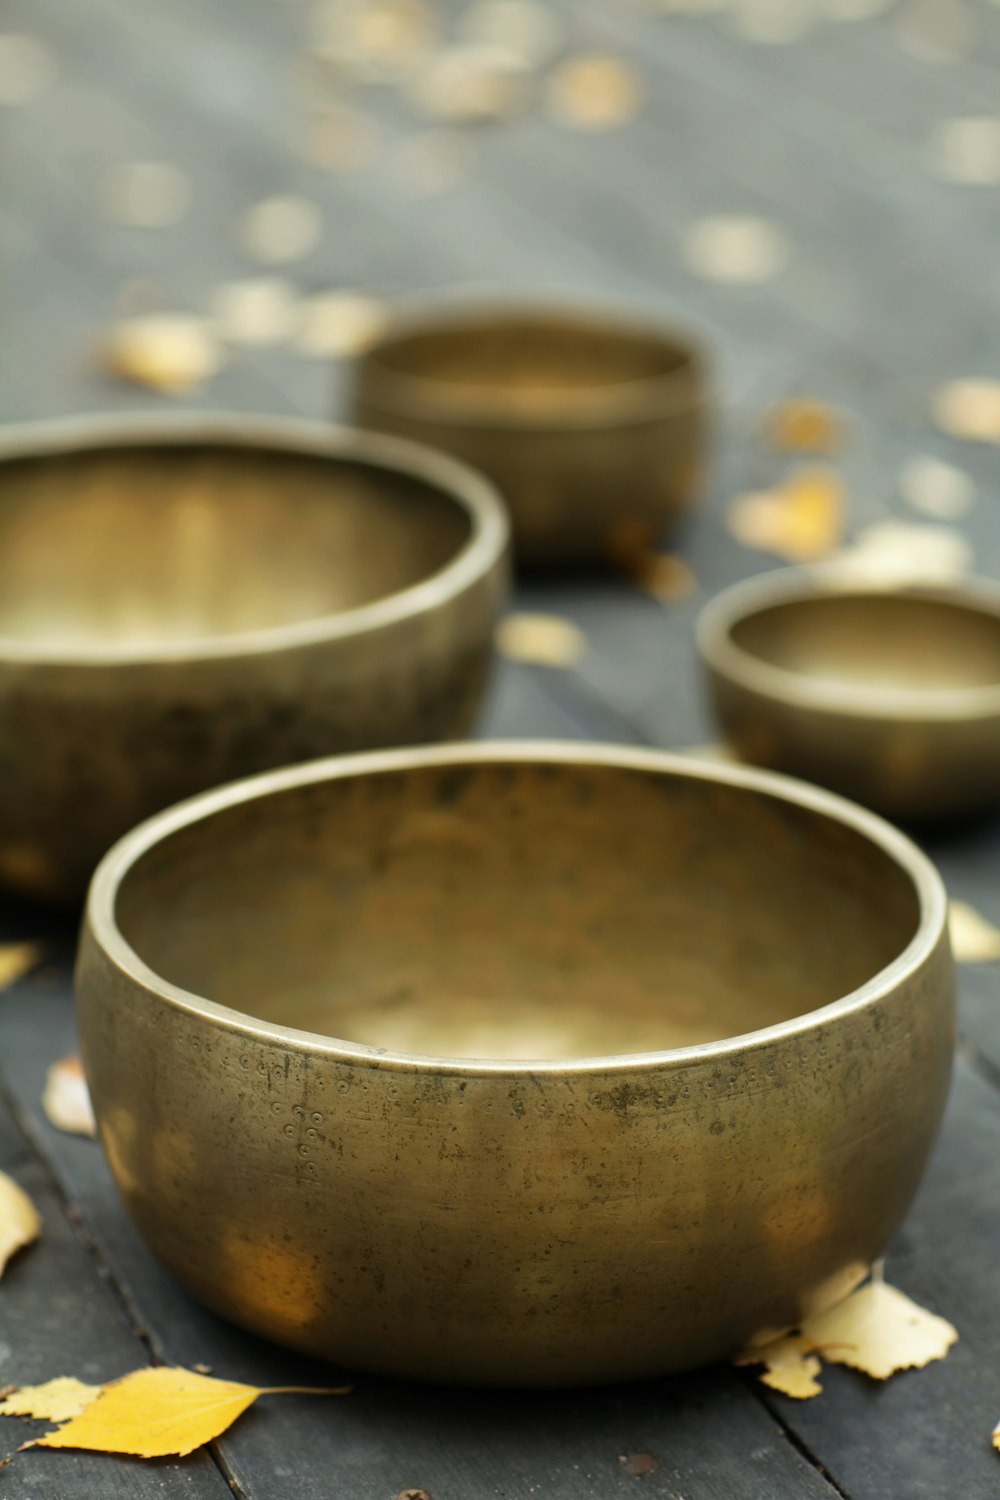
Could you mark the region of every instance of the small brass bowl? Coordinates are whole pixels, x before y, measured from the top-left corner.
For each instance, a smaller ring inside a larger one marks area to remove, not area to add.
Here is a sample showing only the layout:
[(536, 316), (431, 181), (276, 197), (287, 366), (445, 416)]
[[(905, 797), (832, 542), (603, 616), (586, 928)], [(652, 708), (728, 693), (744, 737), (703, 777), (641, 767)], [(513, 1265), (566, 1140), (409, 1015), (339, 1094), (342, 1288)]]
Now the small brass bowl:
[(417, 439), (459, 457), (494, 479), (510, 509), (517, 560), (531, 564), (581, 564), (615, 560), (649, 548), (667, 524), (688, 509), (698, 494), (704, 455), (707, 396), (702, 357), (691, 343), (648, 322), (590, 309), (474, 305), (403, 316), (361, 357), (354, 374), (353, 415), (358, 425)]
[(505, 587), (507, 521), (489, 484), (450, 460), (386, 438), (335, 432), (323, 425), (254, 417), (168, 418), (104, 419), (41, 425), (0, 434), (0, 880), (36, 896), (79, 900), (99, 857), (129, 826), (179, 798), (245, 774), (323, 754), (465, 734), (471, 726), (491, 661), (491, 637)]
[(1000, 588), (987, 582), (891, 587), (864, 584), (832, 569), (808, 574), (785, 569), (729, 588), (705, 606), (698, 624), (699, 648), (722, 730), (743, 760), (820, 783), (903, 822), (921, 822), (961, 814), (1000, 799)]
[(752, 770), (699, 767), (661, 753), (564, 745), (483, 745), (377, 753), (280, 771), (202, 796), (133, 830), (104, 860), (92, 884), (77, 974), (83, 1057), (107, 1154), (130, 1211), (152, 1247), (194, 1294), (234, 1321), (289, 1345), (354, 1366), (422, 1380), (517, 1386), (592, 1383), (648, 1376), (718, 1359), (850, 1291), (885, 1246), (912, 1198), (940, 1121), (952, 1064), (952, 979), (942, 883), (924, 856), (898, 831), (828, 793)]

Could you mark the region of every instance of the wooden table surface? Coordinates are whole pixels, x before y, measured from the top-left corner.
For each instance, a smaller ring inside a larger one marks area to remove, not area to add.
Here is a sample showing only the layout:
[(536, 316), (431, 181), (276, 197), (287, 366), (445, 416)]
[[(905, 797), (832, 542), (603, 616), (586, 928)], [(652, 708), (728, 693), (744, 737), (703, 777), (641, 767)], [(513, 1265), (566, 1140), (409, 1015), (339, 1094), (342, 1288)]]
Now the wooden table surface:
[[(987, 0), (644, 5), (638, 0), (552, 0), (568, 50), (629, 57), (645, 83), (645, 107), (617, 129), (587, 133), (554, 121), (543, 108), (462, 134), (469, 169), (447, 192), (411, 180), (412, 151), (452, 151), (452, 135), (410, 147), (430, 126), (396, 89), (359, 85), (351, 100), (379, 129), (372, 155), (355, 172), (325, 172), (301, 159), (300, 142), (317, 84), (304, 57), (317, 7), (295, 0), (6, 0), (1, 27), (36, 39), (37, 90), (0, 109), (1, 417), (8, 422), (74, 412), (164, 406), (164, 398), (107, 380), (94, 362), (95, 343), (126, 306), (203, 312), (220, 282), (268, 273), (288, 277), (302, 294), (352, 287), (384, 298), (473, 282), (625, 298), (685, 324), (712, 348), (721, 391), (710, 502), (681, 542), (700, 587), (669, 608), (613, 579), (522, 584), (518, 604), (564, 615), (584, 629), (590, 649), (572, 671), (503, 663), (481, 729), (485, 735), (609, 740), (677, 747), (712, 738), (692, 659), (691, 622), (707, 593), (776, 561), (737, 544), (724, 525), (727, 497), (775, 481), (787, 463), (760, 439), (760, 411), (786, 393), (812, 393), (845, 411), (851, 435), (841, 459), (853, 530), (891, 516), (915, 522), (896, 486), (901, 463), (920, 455), (959, 465), (977, 485), (979, 502), (962, 523), (980, 573), (1000, 574), (997, 448), (945, 438), (926, 419), (934, 386), (954, 377), (1000, 375), (1000, 199), (995, 186), (941, 180), (928, 167), (928, 146), (952, 118), (991, 114), (1000, 96), (1000, 8)], [(389, 1500), (407, 1486), (428, 1489), (437, 1500), (646, 1497), (689, 1500), (851, 1496), (851, 1500), (967, 1500), (1000, 1494), (1000, 1462), (988, 1435), (1000, 1416), (1000, 999), (996, 969), (964, 965), (960, 974), (962, 1043), (948, 1119), (923, 1191), (889, 1252), (889, 1279), (957, 1325), (962, 1339), (946, 1361), (879, 1386), (845, 1369), (828, 1370), (820, 1399), (795, 1404), (728, 1368), (617, 1389), (540, 1395), (442, 1392), (358, 1377), (354, 1396), (333, 1402), (277, 1397), (251, 1410), (212, 1451), (160, 1463), (38, 1450), (0, 1470), (0, 1500), (81, 1500), (238, 1494), (252, 1500)], [(0, 1385), (66, 1374), (105, 1380), (151, 1360), (208, 1365), (219, 1375), (266, 1384), (329, 1381), (329, 1372), (241, 1334), (192, 1303), (150, 1256), (125, 1217), (97, 1144), (53, 1130), (39, 1108), (46, 1065), (74, 1049), (70, 970), (74, 932), (45, 911), (7, 903), (0, 936), (48, 938), (46, 966), (0, 998), (0, 1164), (32, 1192), (45, 1218), (45, 1241), (11, 1265), (0, 1289)], [(340, 370), (286, 349), (240, 351), (187, 405), (328, 416), (340, 398)], [(713, 215), (752, 216), (788, 250), (781, 272), (747, 284), (712, 280), (689, 258), (693, 224)], [(123, 228), (105, 210), (108, 170), (130, 160), (170, 161), (189, 179), (191, 212), (169, 229)], [(306, 259), (264, 273), (247, 258), (236, 226), (255, 201), (287, 192), (321, 205), (325, 233)], [(929, 843), (953, 894), (1000, 918), (1000, 824), (985, 819)], [(637, 1478), (618, 1459), (648, 1451), (659, 1467)], [(0, 1429), (0, 1458), (23, 1438), (13, 1422)], [(754, 37), (767, 28), (802, 33), (769, 43)]]

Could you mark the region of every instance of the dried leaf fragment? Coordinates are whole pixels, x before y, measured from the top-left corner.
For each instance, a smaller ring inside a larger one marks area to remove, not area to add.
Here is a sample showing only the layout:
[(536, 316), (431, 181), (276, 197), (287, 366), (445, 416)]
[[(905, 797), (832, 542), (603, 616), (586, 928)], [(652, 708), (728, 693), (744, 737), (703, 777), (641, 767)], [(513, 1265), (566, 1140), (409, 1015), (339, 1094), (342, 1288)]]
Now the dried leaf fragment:
[(696, 220), (687, 231), (683, 248), (685, 259), (691, 271), (705, 279), (728, 284), (750, 284), (762, 282), (777, 275), (788, 262), (790, 251), (784, 234), (778, 226), (763, 218), (751, 216), (719, 215)]
[(796, 471), (776, 489), (742, 495), (730, 507), (728, 520), (731, 533), (745, 545), (799, 562), (813, 561), (828, 555), (840, 541), (844, 520), (844, 502), (841, 482), (836, 473), (829, 469), (811, 468)]
[(182, 394), (200, 385), (217, 372), (222, 362), (222, 351), (205, 320), (192, 315), (163, 313), (127, 319), (113, 328), (104, 345), (102, 361), (110, 373), (124, 380), (167, 394)]
[(955, 520), (967, 514), (976, 501), (976, 489), (972, 478), (962, 470), (930, 456), (916, 456), (905, 463), (901, 469), (897, 481), (900, 494), (911, 508), (934, 519)]
[(862, 529), (850, 547), (839, 553), (833, 564), (839, 572), (870, 582), (899, 585), (913, 582), (946, 581), (959, 577), (971, 567), (973, 556), (971, 545), (966, 537), (953, 528), (888, 520)]
[(147, 1457), (183, 1456), (220, 1436), (260, 1395), (288, 1393), (301, 1389), (302, 1394), (347, 1394), (348, 1387), (314, 1391), (303, 1388), (263, 1388), (211, 1378), (182, 1369), (161, 1367), (138, 1370), (101, 1388), (96, 1398), (63, 1426), (24, 1447), (70, 1448)]
[(57, 1377), (39, 1385), (18, 1388), (0, 1402), (0, 1416), (18, 1416), (62, 1422), (79, 1415), (101, 1394), (103, 1387), (82, 1382), (73, 1377)]
[(748, 1349), (733, 1362), (738, 1366), (763, 1365), (763, 1370), (759, 1377), (760, 1382), (793, 1399), (809, 1399), (821, 1393), (822, 1387), (818, 1380), (821, 1370), (821, 1363), (810, 1341), (800, 1335), (790, 1335), (766, 1346)]
[(414, 98), (421, 111), (435, 120), (457, 124), (476, 124), (507, 118), (519, 112), (527, 103), (527, 76), (523, 65), (503, 49), (482, 45), (451, 48), (437, 55), (418, 79)]
[(626, 59), (595, 53), (578, 55), (565, 60), (553, 70), (548, 83), (548, 103), (551, 114), (562, 123), (576, 129), (595, 131), (610, 129), (626, 123), (637, 114), (644, 97), (643, 83), (636, 69)]
[(541, 613), (520, 612), (509, 615), (498, 624), (496, 635), (496, 645), (501, 654), (511, 659), (533, 664), (566, 668), (575, 665), (586, 653), (587, 643), (584, 633), (571, 622), (560, 617)]
[(940, 121), (932, 133), (926, 151), (926, 164), (932, 174), (947, 181), (968, 186), (985, 186), (1000, 182), (1000, 116), (972, 116)]
[(820, 1394), (819, 1378), (821, 1361), (849, 1366), (881, 1381), (902, 1370), (922, 1367), (945, 1356), (959, 1335), (950, 1322), (922, 1308), (876, 1273), (871, 1280), (832, 1308), (804, 1320), (798, 1332), (765, 1344), (753, 1344), (733, 1362), (738, 1365), (763, 1365), (762, 1382), (800, 1400)]
[(41, 1235), (42, 1223), (41, 1218), (28, 1194), (6, 1173), (0, 1172), (0, 1276), (13, 1255), (19, 1250), (34, 1242)]
[(0, 991), (13, 985), (40, 962), (42, 955), (42, 950), (39, 944), (32, 942), (0, 944)]
[(1000, 380), (985, 378), (964, 378), (948, 382), (937, 390), (932, 400), (932, 416), (936, 425), (951, 436), (972, 441), (1000, 443)]
[(297, 308), (295, 289), (290, 283), (276, 277), (259, 277), (224, 283), (213, 294), (211, 308), (214, 325), (219, 335), (230, 343), (261, 347), (278, 343), (290, 336), (296, 322)]
[(96, 1137), (96, 1126), (87, 1085), (80, 1058), (72, 1056), (57, 1061), (49, 1067), (42, 1099), (43, 1110), (52, 1125), (64, 1132)]
[(920, 1368), (944, 1357), (958, 1338), (958, 1333), (947, 1320), (920, 1307), (902, 1292), (880, 1279), (873, 1279), (836, 1306), (808, 1320), (800, 1332), (811, 1341), (826, 1362), (847, 1365), (882, 1381), (903, 1369)]
[(790, 398), (775, 405), (767, 416), (766, 430), (771, 442), (779, 449), (792, 452), (827, 453), (834, 451), (842, 443), (843, 433), (841, 421), (831, 409), (820, 401), (804, 398)]
[(371, 345), (384, 328), (388, 317), (387, 309), (379, 300), (366, 294), (353, 291), (339, 291), (319, 294), (303, 300), (299, 307), (299, 326), (295, 342), (301, 352), (311, 356), (344, 358), (359, 354)]
[(243, 251), (250, 258), (262, 264), (281, 264), (304, 258), (316, 247), (322, 235), (322, 215), (318, 206), (309, 200), (295, 195), (277, 195), (260, 201), (245, 214), (240, 227), (240, 240)]
[(965, 902), (952, 899), (949, 903), (949, 932), (953, 954), (957, 962), (970, 963), (1000, 962), (1000, 929)]

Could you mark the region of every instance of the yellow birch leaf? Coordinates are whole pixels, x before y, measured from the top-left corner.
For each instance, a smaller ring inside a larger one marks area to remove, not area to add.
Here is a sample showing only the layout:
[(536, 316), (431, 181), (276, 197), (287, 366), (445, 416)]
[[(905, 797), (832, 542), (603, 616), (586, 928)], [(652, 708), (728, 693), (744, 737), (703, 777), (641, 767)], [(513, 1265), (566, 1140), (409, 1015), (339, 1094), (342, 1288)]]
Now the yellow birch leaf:
[(36, 1240), (41, 1233), (42, 1221), (31, 1199), (17, 1183), (5, 1173), (0, 1172), (0, 1276), (14, 1253)]
[(10, 987), (31, 970), (40, 961), (42, 950), (38, 944), (30, 942), (20, 942), (0, 945), (0, 990)]
[(584, 633), (570, 621), (557, 616), (538, 613), (521, 612), (511, 614), (499, 622), (496, 633), (496, 645), (501, 654), (513, 660), (555, 667), (570, 667), (580, 660), (586, 652), (587, 642)]
[(770, 552), (796, 562), (815, 561), (829, 554), (841, 540), (844, 508), (842, 486), (836, 474), (829, 469), (802, 469), (793, 474), (777, 489), (742, 495), (731, 505), (728, 518), (730, 531), (737, 540), (750, 547)]
[(320, 1390), (292, 1387), (267, 1389), (208, 1377), (180, 1368), (145, 1368), (103, 1387), (98, 1397), (70, 1422), (24, 1447), (68, 1448), (130, 1455), (147, 1458), (185, 1455), (220, 1436), (260, 1395), (290, 1393), (334, 1395), (347, 1393), (348, 1387)]
[(949, 905), (949, 933), (954, 957), (957, 962), (970, 963), (994, 962), (1000, 959), (1000, 930), (970, 905), (962, 901), (950, 900)]
[(761, 1348), (750, 1348), (733, 1361), (738, 1366), (763, 1365), (764, 1369), (759, 1378), (762, 1383), (794, 1399), (808, 1399), (821, 1393), (822, 1388), (817, 1378), (821, 1371), (821, 1364), (811, 1343), (800, 1335), (789, 1335)]
[(43, 1109), (51, 1124), (64, 1132), (96, 1137), (96, 1126), (88, 1090), (80, 1059), (74, 1056), (59, 1060), (49, 1067), (42, 1099)]
[(958, 1333), (948, 1321), (921, 1308), (903, 1293), (880, 1279), (874, 1279), (834, 1307), (809, 1319), (802, 1325), (801, 1333), (826, 1362), (847, 1365), (882, 1381), (903, 1369), (920, 1368), (943, 1357), (958, 1338)]
[(101, 1394), (103, 1387), (99, 1385), (90, 1385), (71, 1377), (57, 1377), (37, 1386), (23, 1386), (0, 1401), (0, 1416), (19, 1416), (63, 1422), (78, 1415)]

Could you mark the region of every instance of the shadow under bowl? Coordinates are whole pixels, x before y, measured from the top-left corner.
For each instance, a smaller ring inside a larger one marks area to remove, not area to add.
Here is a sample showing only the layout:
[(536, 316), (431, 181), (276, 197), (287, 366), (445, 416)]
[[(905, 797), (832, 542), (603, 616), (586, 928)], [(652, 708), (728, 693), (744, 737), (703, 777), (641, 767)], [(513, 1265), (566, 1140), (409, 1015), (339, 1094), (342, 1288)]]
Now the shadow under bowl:
[(280, 771), (202, 796), (135, 829), (106, 856), (92, 884), (77, 973), (83, 1056), (105, 1149), (129, 1210), (151, 1246), (194, 1294), (235, 1322), (313, 1355), (414, 1380), (508, 1386), (585, 1384), (655, 1375), (730, 1356), (764, 1328), (780, 1329), (847, 1293), (881, 1252), (911, 1201), (937, 1130), (950, 1078), (954, 1003), (942, 884), (926, 858), (890, 825), (826, 793), (753, 770), (703, 767), (653, 751), (529, 744), (386, 751)]
[(399, 318), (360, 358), (354, 372), (353, 416), (359, 425), (416, 439), (459, 457), (493, 479), (510, 509), (517, 561), (541, 565), (580, 564), (626, 560), (657, 542), (665, 526), (690, 509), (702, 488), (708, 396), (703, 357), (693, 342), (634, 314), (561, 306), (441, 305)]
[(947, 585), (880, 586), (857, 581), (834, 569), (807, 573), (783, 570), (741, 583), (717, 596), (703, 610), (698, 627), (699, 649), (717, 716), (726, 737), (744, 761), (818, 782), (900, 821), (917, 823), (949, 818), (1000, 800), (1000, 587), (980, 579)]
[(175, 419), (96, 419), (9, 430), (0, 437), (0, 880), (33, 895), (77, 899), (102, 853), (128, 828), (163, 805), (238, 776), (322, 754), (463, 735), (469, 731), (488, 674), (493, 630), (506, 582), (507, 523), (488, 483), (453, 462), (402, 443), (291, 420), (194, 416)]

